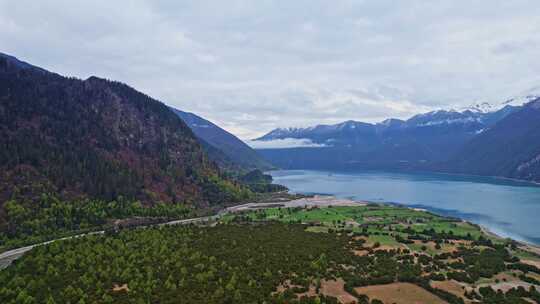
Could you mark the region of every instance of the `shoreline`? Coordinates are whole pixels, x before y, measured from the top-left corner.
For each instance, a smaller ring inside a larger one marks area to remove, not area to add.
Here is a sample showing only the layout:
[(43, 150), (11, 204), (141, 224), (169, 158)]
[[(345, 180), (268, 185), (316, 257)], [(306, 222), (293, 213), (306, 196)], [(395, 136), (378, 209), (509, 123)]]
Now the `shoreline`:
[(272, 169), (264, 172), (271, 175), (271, 172), (282, 171), (315, 171), (329, 173), (349, 173), (378, 172), (394, 173), (403, 174), (436, 174), (446, 176), (450, 176), (466, 178), (487, 178), (500, 181), (514, 182), (519, 183), (525, 184), (533, 187), (540, 187), (540, 181), (536, 181), (523, 179), (514, 178), (502, 176), (490, 175), (464, 174), (465, 173), (455, 173), (440, 171), (418, 170), (397, 169), (391, 170), (393, 169), (370, 169), (348, 170), (341, 170), (319, 169)]
[[(240, 212), (250, 210), (263, 209), (277, 207), (300, 207), (304, 208), (325, 207), (353, 206), (358, 207), (364, 206), (365, 207), (371, 204), (384, 205), (430, 213), (437, 216), (445, 218), (451, 218), (465, 222), (478, 227), (486, 236), (502, 240), (510, 240), (514, 241), (519, 249), (530, 253), (538, 258), (540, 264), (540, 245), (533, 244), (525, 241), (521, 241), (508, 237), (503, 237), (492, 231), (486, 227), (458, 217), (452, 217), (436, 213), (426, 209), (413, 207), (402, 204), (390, 202), (377, 202), (361, 200), (357, 200), (349, 198), (342, 198), (332, 195), (307, 195), (301, 198), (263, 202), (254, 202), (237, 205), (225, 208), (216, 214), (210, 216), (178, 220), (157, 224), (157, 226), (170, 225), (187, 224), (200, 221), (206, 221), (230, 213)], [(64, 237), (5, 251), (0, 253), (0, 270), (8, 266), (14, 260), (18, 258), (34, 247), (58, 241), (95, 234), (102, 234), (106, 231), (103, 230), (99, 231), (95, 231)]]
[[(298, 206), (302, 205), (294, 203), (305, 202), (304, 207), (313, 206), (327, 207), (330, 205), (338, 207), (339, 206), (366, 206), (369, 204), (376, 204), (389, 205), (419, 211), (427, 212), (441, 217), (457, 219), (475, 226), (479, 227), (482, 233), (489, 237), (501, 240), (511, 240), (516, 243), (519, 249), (526, 251), (540, 257), (540, 245), (521, 240), (517, 240), (513, 238), (502, 236), (494, 232), (487, 227), (459, 217), (450, 216), (434, 212), (425, 208), (412, 207), (407, 205), (393, 202), (381, 202), (358, 200), (347, 198), (340, 198), (334, 195), (323, 195), (319, 194), (313, 195), (304, 194), (308, 197), (285, 202), (288, 203), (292, 203)], [(324, 202), (323, 205), (319, 203)]]
[(526, 241), (516, 240), (512, 238), (508, 237), (503, 237), (492, 231), (488, 228), (484, 226), (472, 223), (473, 224), (479, 226), (483, 233), (494, 238), (500, 239), (503, 240), (510, 240), (514, 241), (519, 249), (523, 250), (538, 256), (539, 259), (540, 257), (540, 245), (537, 245)]

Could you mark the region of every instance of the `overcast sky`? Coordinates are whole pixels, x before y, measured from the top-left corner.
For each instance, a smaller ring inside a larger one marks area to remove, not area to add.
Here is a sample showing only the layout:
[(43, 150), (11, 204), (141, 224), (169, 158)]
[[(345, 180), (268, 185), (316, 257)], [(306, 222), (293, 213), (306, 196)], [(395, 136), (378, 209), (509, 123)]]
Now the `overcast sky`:
[(172, 106), (201, 115), (244, 139), (256, 137), (276, 127), (305, 126), (321, 123), (335, 123), (350, 119), (374, 122), (390, 117), (405, 118), (431, 109), (461, 107), (479, 101), (500, 102), (507, 97), (540, 85), (540, 0), (428, 0), (286, 1), (220, 1), (72, 1), (0, 0), (0, 51), (61, 74), (83, 78), (94, 75), (124, 82)]

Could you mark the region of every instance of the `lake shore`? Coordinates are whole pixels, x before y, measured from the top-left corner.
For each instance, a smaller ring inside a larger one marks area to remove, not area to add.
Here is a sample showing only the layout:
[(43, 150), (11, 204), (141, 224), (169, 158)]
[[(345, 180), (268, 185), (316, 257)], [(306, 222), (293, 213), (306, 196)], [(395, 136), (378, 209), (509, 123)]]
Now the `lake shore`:
[(540, 188), (530, 182), (516, 181), (500, 177), (475, 177), (463, 175), (421, 173), (415, 174), (395, 173), (373, 170), (356, 172), (301, 170), (283, 170), (272, 173), (275, 182), (286, 186), (294, 193), (314, 194), (319, 193), (340, 197), (380, 203), (394, 203), (398, 205), (424, 209), (439, 215), (467, 220), (472, 223), (483, 225), (503, 238), (508, 237), (517, 241), (536, 247), (540, 246), (540, 232), (537, 225), (536, 214), (540, 214)]
[[(369, 204), (386, 204), (411, 209), (411, 210), (429, 212), (444, 217), (449, 218), (449, 216), (436, 213), (424, 208), (420, 208), (412, 207), (402, 204), (390, 202), (375, 202), (342, 198), (331, 195), (311, 195), (298, 199), (294, 199), (289, 201), (272, 203), (262, 205), (257, 203), (243, 205), (232, 207), (227, 210), (230, 212), (236, 212), (256, 209), (276, 207), (286, 207), (284, 208), (299, 207), (310, 208), (317, 207), (340, 206), (365, 206)], [(517, 244), (518, 248), (538, 256), (540, 259), (540, 246), (525, 241), (517, 240), (508, 237), (504, 237), (492, 231), (487, 227), (470, 221), (459, 218), (462, 221), (478, 227), (488, 237), (501, 240), (511, 239)]]
[(540, 259), (540, 246), (524, 241), (515, 240), (511, 238), (501, 236), (490, 230), (486, 227), (481, 225), (478, 225), (481, 229), (483, 233), (493, 238), (505, 240), (510, 239), (516, 242), (518, 248), (525, 251), (530, 253), (536, 256)]

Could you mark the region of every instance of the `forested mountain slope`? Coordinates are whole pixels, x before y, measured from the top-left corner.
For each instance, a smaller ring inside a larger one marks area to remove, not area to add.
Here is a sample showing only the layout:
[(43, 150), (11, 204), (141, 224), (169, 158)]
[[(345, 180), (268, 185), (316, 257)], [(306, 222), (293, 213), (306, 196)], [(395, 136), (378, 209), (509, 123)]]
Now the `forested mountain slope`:
[(86, 197), (110, 200), (121, 196), (151, 204), (159, 201), (192, 203), (198, 206), (229, 199), (241, 192), (240, 188), (232, 182), (222, 179), (216, 165), (207, 158), (201, 145), (188, 126), (164, 104), (124, 84), (94, 77), (83, 80), (64, 77), (27, 64), (7, 55), (0, 54), (0, 147), (0, 204), (12, 197), (34, 198), (47, 191), (66, 199)]
[(182, 111), (175, 109), (172, 110), (191, 128), (195, 135), (217, 149), (225, 153), (226, 159), (216, 151), (209, 149), (208, 153), (210, 157), (224, 167), (237, 166), (241, 169), (249, 170), (256, 169), (270, 169), (272, 166), (255, 151), (235, 136), (209, 121), (192, 113)]
[(375, 124), (352, 121), (348, 121), (333, 125), (320, 125), (308, 128), (292, 129), (277, 129), (256, 140), (258, 141), (272, 141), (290, 138), (308, 140), (318, 147), (302, 147), (275, 149), (263, 149), (257, 150), (276, 166), (294, 169), (406, 169), (423, 168), (428, 164), (446, 161), (467, 142), (486, 129), (518, 108), (511, 106), (507, 106), (498, 111), (487, 113), (469, 110), (461, 111), (435, 111), (417, 115), (405, 121), (396, 119), (390, 119)]
[(477, 136), (463, 146), (458, 153), (442, 166), (443, 171), (482, 175), (501, 176), (540, 182), (540, 98), (527, 104), (520, 110), (506, 117), (490, 128)]

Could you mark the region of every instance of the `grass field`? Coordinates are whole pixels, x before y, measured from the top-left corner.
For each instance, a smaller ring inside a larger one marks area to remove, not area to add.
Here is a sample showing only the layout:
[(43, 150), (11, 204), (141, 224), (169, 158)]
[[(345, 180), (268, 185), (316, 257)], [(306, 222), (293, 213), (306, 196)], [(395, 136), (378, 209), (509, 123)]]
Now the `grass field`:
[[(298, 223), (298, 222), (316, 224), (330, 228), (348, 228), (358, 232), (364, 228), (374, 232), (380, 232), (383, 227), (389, 229), (398, 231), (408, 226), (416, 232), (433, 229), (438, 233), (443, 232), (451, 233), (457, 236), (463, 236), (470, 235), (476, 238), (483, 234), (478, 227), (471, 224), (438, 216), (427, 212), (401, 207), (381, 205), (369, 205), (367, 206), (335, 207), (303, 209), (299, 208), (271, 208), (258, 210), (249, 212), (245, 215), (254, 221), (263, 220), (273, 220), (287, 223), (291, 222)], [(222, 218), (222, 221), (227, 222), (233, 219), (236, 215), (227, 215)], [(311, 229), (314, 231), (322, 231), (322, 229)]]
[(389, 205), (367, 205), (363, 206), (340, 206), (307, 208), (272, 208), (255, 210), (238, 214), (227, 214), (222, 219), (223, 223), (232, 221), (238, 216), (250, 221), (277, 221), (287, 223), (301, 223), (308, 224), (307, 231), (321, 233), (326, 233), (330, 231), (340, 231), (358, 233), (365, 235), (365, 245), (372, 248), (376, 243), (384, 249), (407, 248), (413, 251), (425, 253), (431, 255), (455, 250), (457, 244), (442, 244), (437, 249), (434, 242), (424, 243), (417, 242), (405, 245), (398, 242), (397, 237), (406, 238), (412, 233), (421, 235), (426, 231), (434, 231), (438, 233), (446, 233), (459, 237), (470, 237), (476, 239), (484, 234), (479, 227), (463, 221), (443, 217), (421, 210)]

